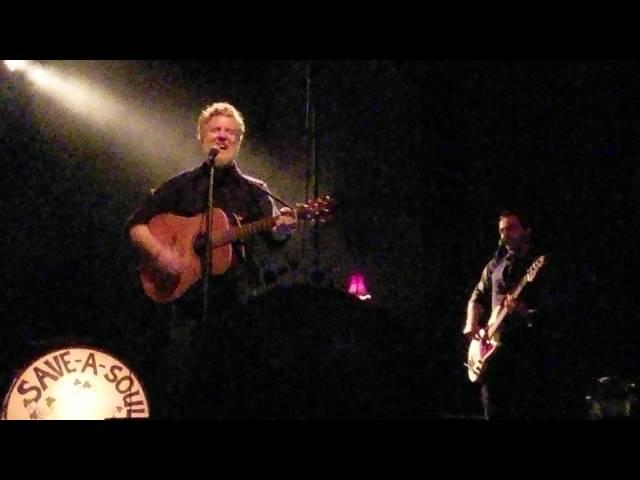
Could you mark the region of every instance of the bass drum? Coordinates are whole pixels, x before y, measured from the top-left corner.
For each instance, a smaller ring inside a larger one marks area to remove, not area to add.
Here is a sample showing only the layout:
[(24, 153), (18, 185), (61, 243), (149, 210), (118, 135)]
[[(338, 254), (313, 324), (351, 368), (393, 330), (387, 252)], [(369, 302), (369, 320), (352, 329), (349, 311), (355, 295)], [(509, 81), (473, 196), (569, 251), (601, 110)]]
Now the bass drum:
[(4, 398), (0, 418), (4, 420), (91, 420), (149, 418), (150, 412), (145, 389), (136, 374), (124, 363), (113, 355), (101, 349), (85, 346), (72, 346), (50, 350), (29, 362), (14, 378)]

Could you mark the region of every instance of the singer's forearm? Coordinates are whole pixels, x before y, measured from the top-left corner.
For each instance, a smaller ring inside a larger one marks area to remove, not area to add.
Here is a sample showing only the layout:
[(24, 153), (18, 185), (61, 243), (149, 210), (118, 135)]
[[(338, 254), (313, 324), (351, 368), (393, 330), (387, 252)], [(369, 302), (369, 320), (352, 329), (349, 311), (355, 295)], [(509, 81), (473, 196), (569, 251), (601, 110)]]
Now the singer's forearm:
[(469, 302), (467, 306), (467, 314), (466, 319), (465, 326), (463, 330), (463, 334), (468, 334), (474, 332), (478, 329), (479, 320), (484, 312), (483, 307), (479, 304), (475, 302)]
[(164, 247), (156, 237), (152, 234), (147, 225), (141, 224), (131, 228), (129, 234), (131, 241), (136, 248), (142, 253), (154, 258), (159, 255)]

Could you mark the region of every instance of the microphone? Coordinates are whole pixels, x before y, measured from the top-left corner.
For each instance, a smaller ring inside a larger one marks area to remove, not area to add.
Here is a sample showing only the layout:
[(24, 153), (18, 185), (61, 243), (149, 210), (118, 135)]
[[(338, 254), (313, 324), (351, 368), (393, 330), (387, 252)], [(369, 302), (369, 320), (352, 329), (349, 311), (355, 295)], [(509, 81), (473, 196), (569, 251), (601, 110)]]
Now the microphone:
[(219, 148), (218, 147), (214, 145), (209, 151), (207, 159), (211, 166), (213, 163), (215, 159), (219, 152)]
[(507, 252), (506, 246), (506, 242), (504, 238), (500, 238), (497, 249), (493, 257), (497, 260), (502, 259), (500, 258), (504, 257)]

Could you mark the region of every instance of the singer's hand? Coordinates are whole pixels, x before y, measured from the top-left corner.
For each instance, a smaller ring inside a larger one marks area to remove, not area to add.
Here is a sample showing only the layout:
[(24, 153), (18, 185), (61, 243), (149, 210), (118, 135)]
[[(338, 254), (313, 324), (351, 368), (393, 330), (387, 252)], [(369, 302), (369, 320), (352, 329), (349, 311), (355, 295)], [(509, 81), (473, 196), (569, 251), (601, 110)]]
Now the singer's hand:
[(463, 331), (463, 335), (464, 335), (470, 340), (477, 339), (479, 338), (481, 329), (480, 329), (479, 325), (475, 324), (471, 324), (467, 322)]
[(283, 207), (280, 211), (281, 215), (277, 218), (276, 223), (274, 230), (280, 236), (284, 236), (292, 234), (296, 230), (297, 222), (297, 216), (296, 211), (288, 207)]
[(180, 276), (185, 270), (186, 266), (183, 260), (172, 250), (167, 248), (163, 248), (153, 258), (155, 264), (159, 270), (163, 273), (170, 276)]
[(504, 305), (509, 313), (517, 313), (523, 315), (527, 313), (528, 309), (525, 303), (516, 299), (509, 293), (504, 300)]

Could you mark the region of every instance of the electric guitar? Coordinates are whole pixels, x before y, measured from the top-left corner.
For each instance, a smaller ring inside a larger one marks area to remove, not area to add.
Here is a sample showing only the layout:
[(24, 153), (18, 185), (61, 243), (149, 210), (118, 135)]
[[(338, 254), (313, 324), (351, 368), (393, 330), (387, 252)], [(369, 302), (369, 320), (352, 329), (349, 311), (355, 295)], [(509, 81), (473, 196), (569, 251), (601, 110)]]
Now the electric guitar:
[[(478, 336), (471, 341), (468, 351), (466, 364), (468, 376), (471, 382), (476, 382), (485, 371), (488, 361), (500, 345), (500, 334), (504, 319), (507, 317), (509, 313), (504, 303), (497, 306), (492, 312), (487, 324), (486, 329), (481, 329)], [(534, 261), (516, 287), (511, 293), (512, 298), (517, 299), (526, 284), (533, 281), (539, 270), (544, 264), (546, 260), (545, 256), (540, 256)]]
[[(186, 267), (180, 275), (169, 275), (159, 270), (148, 257), (142, 257), (139, 266), (140, 278), (145, 294), (154, 301), (162, 304), (171, 302), (179, 298), (195, 283), (201, 278), (203, 267), (199, 251), (204, 259), (206, 255), (206, 213), (187, 217), (167, 213), (157, 215), (149, 221), (148, 226), (151, 232), (164, 246), (168, 247), (181, 258)], [(212, 234), (210, 275), (220, 275), (226, 272), (232, 264), (232, 244), (258, 233), (270, 230), (276, 223), (278, 217), (269, 217), (247, 224), (241, 224), (238, 217), (234, 215), (237, 225), (233, 225), (223, 210), (215, 208), (212, 211), (210, 224)], [(295, 210), (298, 220), (309, 220), (314, 224), (322, 224), (329, 220), (335, 206), (335, 200), (329, 196), (296, 205)]]

